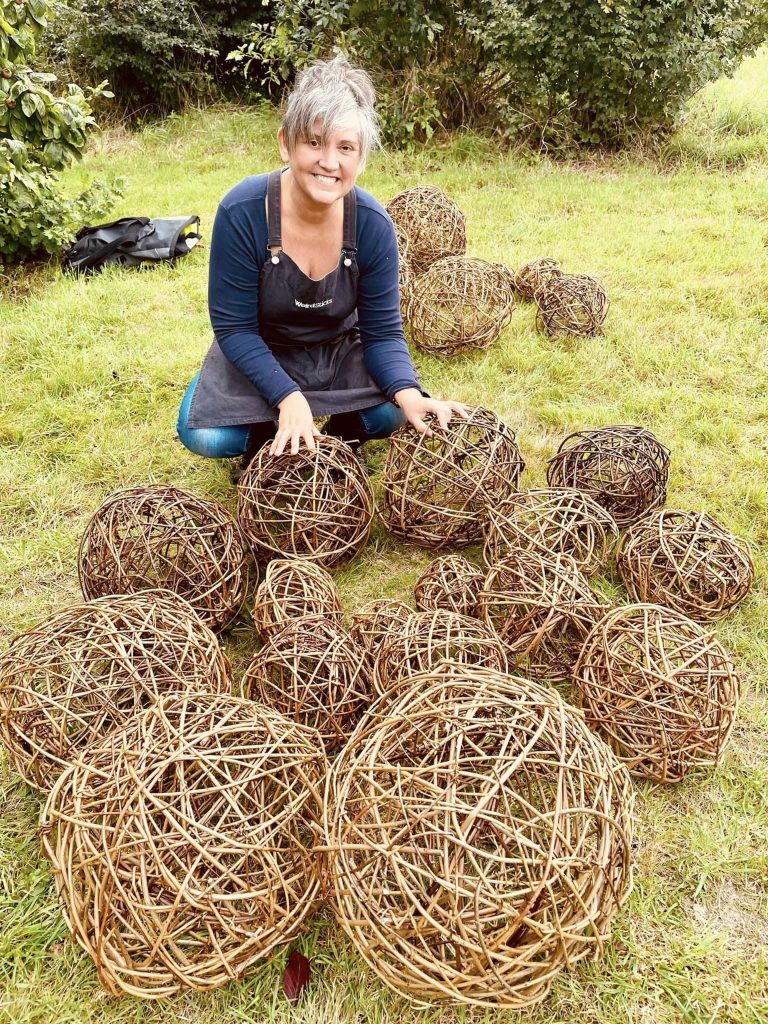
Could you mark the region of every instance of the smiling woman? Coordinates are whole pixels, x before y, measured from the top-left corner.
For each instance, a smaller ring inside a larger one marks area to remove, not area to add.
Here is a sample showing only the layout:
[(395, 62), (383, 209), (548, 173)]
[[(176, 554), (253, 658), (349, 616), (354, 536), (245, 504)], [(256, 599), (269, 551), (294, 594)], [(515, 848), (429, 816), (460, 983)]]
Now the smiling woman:
[(192, 452), (211, 457), (242, 457), (244, 466), (266, 442), (277, 455), (287, 447), (296, 454), (302, 441), (312, 450), (319, 435), (313, 417), (329, 416), (324, 430), (355, 445), (387, 435), (408, 421), (421, 433), (429, 429), (425, 416), (432, 414), (443, 428), (454, 415), (467, 416), (462, 403), (437, 401), (423, 393), (404, 338), (400, 309), (397, 244), (393, 224), (381, 204), (355, 184), (370, 152), (379, 145), (374, 91), (369, 76), (340, 56), (300, 72), (276, 139), (285, 168), (241, 181), (221, 200), (212, 234), (208, 306), (216, 338), (182, 402), (178, 425), (179, 438)]

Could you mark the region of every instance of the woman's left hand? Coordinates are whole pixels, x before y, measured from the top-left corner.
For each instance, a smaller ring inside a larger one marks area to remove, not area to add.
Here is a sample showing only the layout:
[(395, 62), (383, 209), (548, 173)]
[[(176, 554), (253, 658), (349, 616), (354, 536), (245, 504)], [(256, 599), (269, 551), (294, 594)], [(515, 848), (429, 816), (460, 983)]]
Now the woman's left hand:
[(428, 414), (433, 415), (437, 420), (441, 429), (445, 430), (448, 424), (455, 414), (464, 419), (468, 419), (470, 414), (470, 408), (463, 403), (452, 401), (443, 401), (423, 396), (417, 388), (408, 388), (397, 392), (394, 397), (409, 423), (421, 434), (431, 435), (431, 428), (424, 418)]

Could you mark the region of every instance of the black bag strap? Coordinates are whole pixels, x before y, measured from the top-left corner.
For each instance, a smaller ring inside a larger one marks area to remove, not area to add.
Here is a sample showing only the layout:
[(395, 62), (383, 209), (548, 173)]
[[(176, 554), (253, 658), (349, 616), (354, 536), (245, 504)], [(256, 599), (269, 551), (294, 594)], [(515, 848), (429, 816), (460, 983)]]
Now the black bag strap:
[(88, 235), (92, 235), (102, 230), (120, 227), (127, 227), (135, 225), (140, 226), (144, 226), (150, 223), (150, 218), (146, 217), (125, 217), (114, 221), (105, 223), (98, 225), (87, 225), (80, 229), (74, 239), (79, 240)]
[(79, 271), (87, 269), (101, 262), (112, 254), (122, 246), (128, 243), (135, 244), (135, 234), (132, 232), (120, 236), (112, 241), (101, 246), (101, 247), (79, 259), (72, 260), (68, 258), (67, 261), (71, 269)]

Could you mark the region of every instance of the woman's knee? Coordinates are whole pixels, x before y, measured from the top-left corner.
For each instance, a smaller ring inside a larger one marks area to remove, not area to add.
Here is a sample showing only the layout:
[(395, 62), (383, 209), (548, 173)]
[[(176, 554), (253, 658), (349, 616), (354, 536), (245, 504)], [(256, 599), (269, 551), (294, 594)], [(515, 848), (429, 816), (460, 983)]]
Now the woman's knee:
[(242, 455), (247, 448), (250, 431), (248, 426), (228, 426), (205, 428), (189, 428), (188, 423), (189, 410), (199, 375), (198, 373), (189, 385), (181, 404), (177, 424), (177, 432), (180, 440), (185, 447), (194, 454), (210, 458), (234, 458)]
[(368, 439), (379, 439), (388, 437), (397, 429), (406, 423), (406, 419), (401, 409), (391, 402), (386, 402), (358, 411)]

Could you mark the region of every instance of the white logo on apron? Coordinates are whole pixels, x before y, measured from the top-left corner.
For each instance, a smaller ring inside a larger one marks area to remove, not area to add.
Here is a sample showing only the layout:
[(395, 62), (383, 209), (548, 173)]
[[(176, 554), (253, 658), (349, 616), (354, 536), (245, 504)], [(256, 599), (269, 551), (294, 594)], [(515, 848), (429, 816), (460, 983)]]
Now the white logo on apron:
[(328, 299), (313, 303), (304, 303), (297, 299), (294, 299), (296, 305), (301, 308), (308, 309), (312, 309), (324, 307), (329, 305), (333, 302), (332, 298), (328, 298)]

